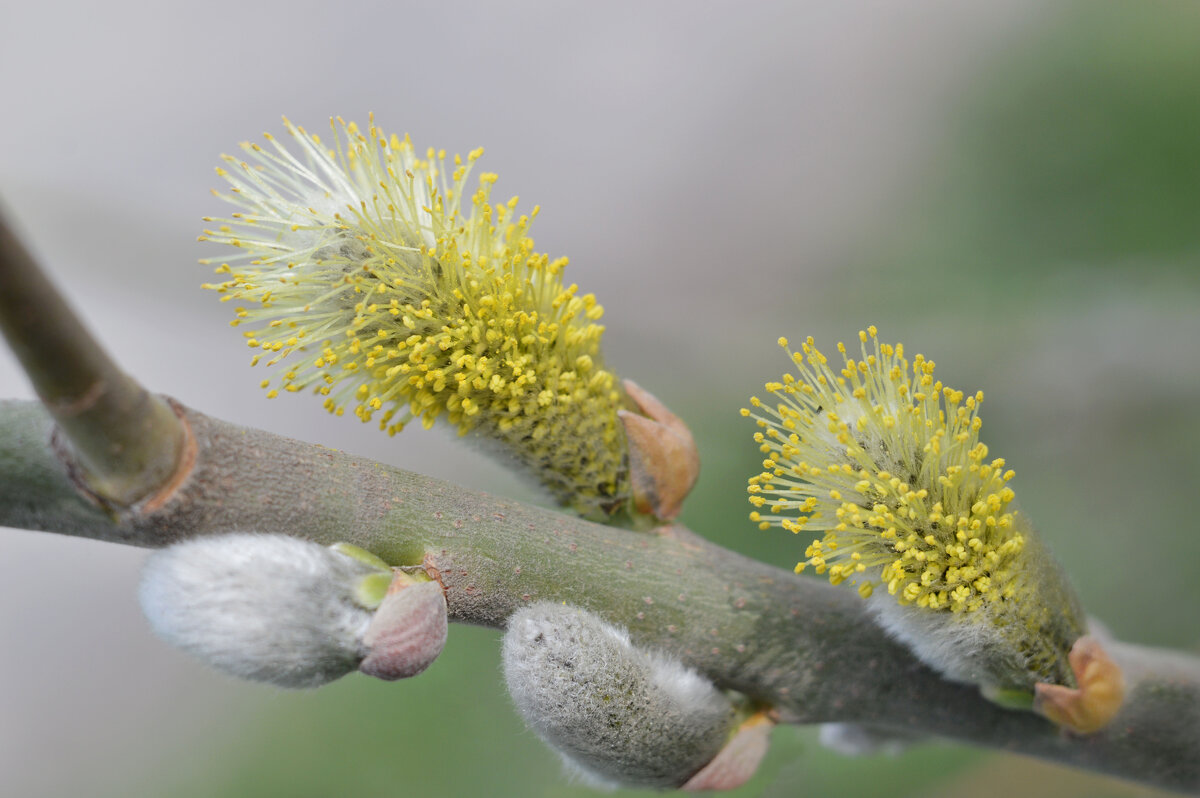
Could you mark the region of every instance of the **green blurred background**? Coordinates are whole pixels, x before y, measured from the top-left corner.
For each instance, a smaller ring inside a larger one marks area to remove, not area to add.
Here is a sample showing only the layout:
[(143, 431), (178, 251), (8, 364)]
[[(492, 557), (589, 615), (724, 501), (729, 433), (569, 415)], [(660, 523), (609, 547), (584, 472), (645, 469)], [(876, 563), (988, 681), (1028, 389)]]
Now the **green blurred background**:
[[(569, 167), (589, 187), (621, 180), (621, 203), (581, 207), (545, 173), (526, 180), (521, 169), (561, 169), (564, 153), (551, 133), (541, 149), (548, 159), (484, 163), (547, 209), (534, 232), (541, 247), (572, 255), (571, 277), (606, 303), (611, 364), (657, 393), (693, 426), (705, 467), (683, 518), (698, 532), (731, 548), (788, 567), (800, 553), (790, 535), (758, 531), (747, 521), (743, 487), (759, 458), (737, 408), (788, 365), (773, 340), (812, 334), (828, 348), (868, 324), (937, 360), (942, 378), (956, 387), (986, 391), (983, 439), (1015, 468), (1018, 499), (1064, 562), (1091, 612), (1125, 640), (1197, 651), (1200, 640), (1200, 537), (1193, 528), (1194, 487), (1200, 480), (1200, 8), (1192, 2), (1088, 2), (1022, 5), (989, 33), (947, 4), (926, 9), (932, 21), (950, 19), (932, 64), (899, 73), (944, 87), (934, 95), (897, 83), (891, 102), (902, 108), (911, 89), (922, 123), (890, 160), (846, 178), (822, 173), (806, 109), (739, 87), (708, 86), (728, 108), (694, 120), (695, 142), (651, 151), (660, 183), (640, 185), (635, 165), (605, 166), (602, 142), (582, 139)], [(585, 796), (592, 792), (564, 781), (555, 757), (521, 726), (500, 685), (496, 631), (455, 627), (444, 655), (419, 679), (392, 686), (352, 677), (316, 692), (297, 694), (231, 683), (169, 653), (152, 652), (178, 671), (150, 670), (112, 697), (124, 707), (152, 695), (128, 731), (97, 729), (6, 767), (27, 794), (297, 797), (439, 795)], [(846, 759), (818, 747), (814, 730), (782, 728), (761, 773), (736, 795), (791, 796), (1134, 796), (1154, 793), (1118, 782), (943, 742), (918, 745), (902, 756)], [(322, 425), (319, 408), (296, 405), (292, 434), (398, 461), (356, 427)], [(196, 401), (186, 385), (170, 387), (200, 409), (269, 428), (273, 422), (252, 389), (259, 376), (238, 370), (228, 380), (239, 392), (228, 408)], [(536, 502), (532, 491), (469, 455), (424, 471)], [(635, 36), (608, 42), (598, 83), (641, 80), (636, 65), (657, 42)], [(805, 65), (781, 55), (773, 70), (775, 92), (856, 69), (888, 70), (887, 58), (835, 59), (828, 75), (778, 73)], [(752, 25), (731, 22), (730, 37), (767, 36), (762, 48), (784, 54), (808, 41), (788, 31), (763, 32), (773, 21), (805, 22), (773, 7)], [(179, 246), (165, 236), (141, 241), (126, 279), (139, 280)], [(846, 211), (822, 247), (801, 243), (824, 200)], [(45, 571), (95, 544), (23, 542)], [(686, 5), (653, 30), (664, 36), (694, 34), (692, 15), (743, 13)], [(140, 630), (82, 629), (87, 647), (134, 646)], [(201, 382), (226, 373), (234, 348), (195, 356)], [(890, 124), (892, 116), (850, 103), (844, 126)], [(507, 125), (502, 115), (460, 132), (464, 149)], [(548, 89), (526, 100), (551, 125), (560, 95)], [(865, 7), (852, 29), (897, 23), (898, 14)], [(170, 294), (149, 312), (164, 337), (172, 336)], [(85, 784), (44, 774), (82, 758)], [(12, 179), (0, 189), (15, 208), (51, 201), (14, 192)], [(670, 81), (695, 65), (670, 64), (660, 101), (671, 108)], [(53, 247), (54, 228), (31, 212), (27, 224)], [(195, 283), (185, 267), (147, 279), (187, 284)], [(718, 35), (690, 56), (723, 58)], [(221, 137), (199, 145), (203, 157), (234, 142)], [(136, 561), (116, 565), (130, 594)], [(527, 30), (510, 48), (535, 47), (536, 31)], [(218, 312), (204, 306), (214, 339), (221, 335)], [(39, 639), (30, 629), (13, 627), (7, 639)], [(405, 114), (390, 113), (384, 125), (408, 125)], [(631, 108), (629, 125), (654, 125)], [(805, 200), (789, 206), (790, 180)], [(474, 63), (469, 36), (459, 57)], [(803, 194), (807, 180), (829, 188)]]

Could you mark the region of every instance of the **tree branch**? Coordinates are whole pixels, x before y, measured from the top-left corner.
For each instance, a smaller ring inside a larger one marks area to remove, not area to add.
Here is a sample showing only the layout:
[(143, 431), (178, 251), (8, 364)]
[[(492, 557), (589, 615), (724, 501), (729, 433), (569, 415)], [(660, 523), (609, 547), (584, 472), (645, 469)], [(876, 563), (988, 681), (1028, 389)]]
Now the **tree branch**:
[(82, 482), (100, 502), (121, 506), (147, 499), (173, 478), (188, 446), (182, 426), (167, 403), (124, 374), (88, 332), (0, 214), (0, 329), (32, 381), (36, 392), (67, 437), (63, 444), (72, 447)]
[(514, 609), (537, 600), (566, 601), (628, 628), (635, 642), (670, 652), (719, 684), (775, 705), (790, 722), (861, 721), (907, 734), (933, 734), (1025, 754), (1177, 790), (1200, 791), (1200, 659), (1127, 644), (1111, 646), (1129, 681), (1129, 698), (1109, 728), (1084, 738), (1067, 734), (1035, 714), (999, 709), (969, 687), (946, 682), (890, 639), (868, 618), (864, 602), (852, 593), (750, 560), (711, 544), (676, 526), (651, 534), (634, 533), (511, 502), (331, 450), (211, 419), (188, 409), (181, 412), (197, 444), (195, 464), (188, 477), (156, 503), (106, 514), (79, 494), (50, 443), (52, 420), (34, 403), (0, 401), (0, 524), (144, 546), (160, 546), (189, 537), (235, 531), (281, 532), (325, 543), (346, 541), (371, 550), (395, 565), (422, 566), (444, 585), (452, 620), (501, 628)]

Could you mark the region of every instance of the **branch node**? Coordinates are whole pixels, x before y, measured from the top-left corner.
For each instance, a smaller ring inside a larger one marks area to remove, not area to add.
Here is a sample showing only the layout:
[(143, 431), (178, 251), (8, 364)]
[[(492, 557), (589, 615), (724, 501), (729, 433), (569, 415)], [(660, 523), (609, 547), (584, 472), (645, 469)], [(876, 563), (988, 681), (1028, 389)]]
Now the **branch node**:
[(164, 397), (180, 424), (181, 440), (178, 459), (174, 471), (156, 492), (138, 504), (134, 509), (138, 515), (148, 515), (158, 511), (174, 498), (193, 472), (197, 461), (197, 443), (184, 406), (170, 397)]

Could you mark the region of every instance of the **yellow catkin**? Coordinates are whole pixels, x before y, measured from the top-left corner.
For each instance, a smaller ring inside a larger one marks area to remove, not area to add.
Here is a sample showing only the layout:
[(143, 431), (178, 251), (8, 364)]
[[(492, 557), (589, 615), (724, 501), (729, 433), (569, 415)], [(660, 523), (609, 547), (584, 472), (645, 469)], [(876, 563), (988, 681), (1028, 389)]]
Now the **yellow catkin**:
[(1038, 545), (1026, 520), (1012, 509), (1014, 473), (979, 440), (981, 391), (969, 396), (934, 379), (935, 363), (918, 354), (909, 362), (902, 344), (881, 343), (873, 326), (859, 333), (858, 354), (838, 344), (842, 367), (835, 368), (809, 337), (796, 352), (781, 338), (796, 371), (766, 384), (767, 398), (754, 397), (743, 415), (753, 418), (759, 428), (754, 437), (764, 458), (762, 472), (749, 479), (750, 518), (762, 529), (779, 527), (796, 534), (814, 532), (796, 569), (826, 576), (832, 584), (853, 584), (864, 598), (883, 592), (904, 607), (962, 617), (976, 615), (1012, 642), (1015, 662), (1040, 678), (1069, 682), (1065, 653), (1083, 625), (1074, 598), (1056, 566), (1040, 564), (1026, 549)]
[(227, 193), (213, 192), (237, 208), (228, 219), (205, 218), (215, 226), (200, 237), (239, 250), (216, 266), (222, 281), (204, 286), (239, 304), (232, 325), (242, 328), (255, 362), (278, 367), (274, 379), (262, 382), (269, 395), (307, 390), (322, 396), (326, 410), (340, 416), (347, 411), (393, 435), (418, 418), (425, 428), (444, 418), (460, 431), (495, 439), (533, 471), (560, 500), (590, 515), (607, 515), (627, 505), (629, 491), (623, 432), (616, 413), (625, 399), (615, 375), (605, 368), (600, 349), (603, 310), (594, 297), (561, 280), (567, 261), (536, 252), (528, 231), (537, 207), (528, 216), (516, 213), (517, 199), (491, 204), (495, 174), (481, 173), (472, 192), (467, 178), (482, 149), (447, 162), (444, 151), (418, 156), (410, 140), (387, 135), (372, 122), (365, 131), (338, 118), (328, 143), (285, 120), (292, 148), (267, 135), (267, 145), (242, 144), (243, 158), (226, 156), (218, 173), (229, 185)]

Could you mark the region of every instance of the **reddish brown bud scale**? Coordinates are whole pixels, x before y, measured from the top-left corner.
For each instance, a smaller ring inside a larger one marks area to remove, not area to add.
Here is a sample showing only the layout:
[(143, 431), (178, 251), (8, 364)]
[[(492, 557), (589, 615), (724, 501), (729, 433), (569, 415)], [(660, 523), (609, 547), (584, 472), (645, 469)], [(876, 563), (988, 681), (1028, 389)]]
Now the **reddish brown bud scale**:
[(689, 792), (730, 790), (739, 787), (753, 777), (768, 749), (770, 733), (774, 726), (774, 721), (764, 712), (759, 712), (749, 718), (740, 725), (728, 742), (709, 763), (682, 785), (680, 789)]
[(700, 464), (698, 451), (692, 435), (685, 423), (654, 396), (630, 380), (623, 382), (626, 393), (642, 414), (621, 410), (618, 414), (623, 424), (628, 442), (634, 502), (637, 511), (664, 520), (674, 519), (680, 513), (683, 502), (698, 478)]
[(1089, 635), (1077, 639), (1069, 654), (1069, 661), (1078, 685), (1077, 689), (1046, 683), (1038, 683), (1035, 687), (1035, 710), (1054, 723), (1080, 734), (1094, 733), (1108, 725), (1118, 713), (1124, 701), (1125, 683), (1121, 669), (1110, 657), (1097, 639)]
[(415, 676), (425, 670), (439, 655), (446, 641), (448, 625), (445, 597), (437, 582), (414, 583), (406, 575), (398, 574), (382, 603), (375, 613), (363, 639), (370, 652), (360, 665), (360, 671), (370, 676), (389, 681)]

